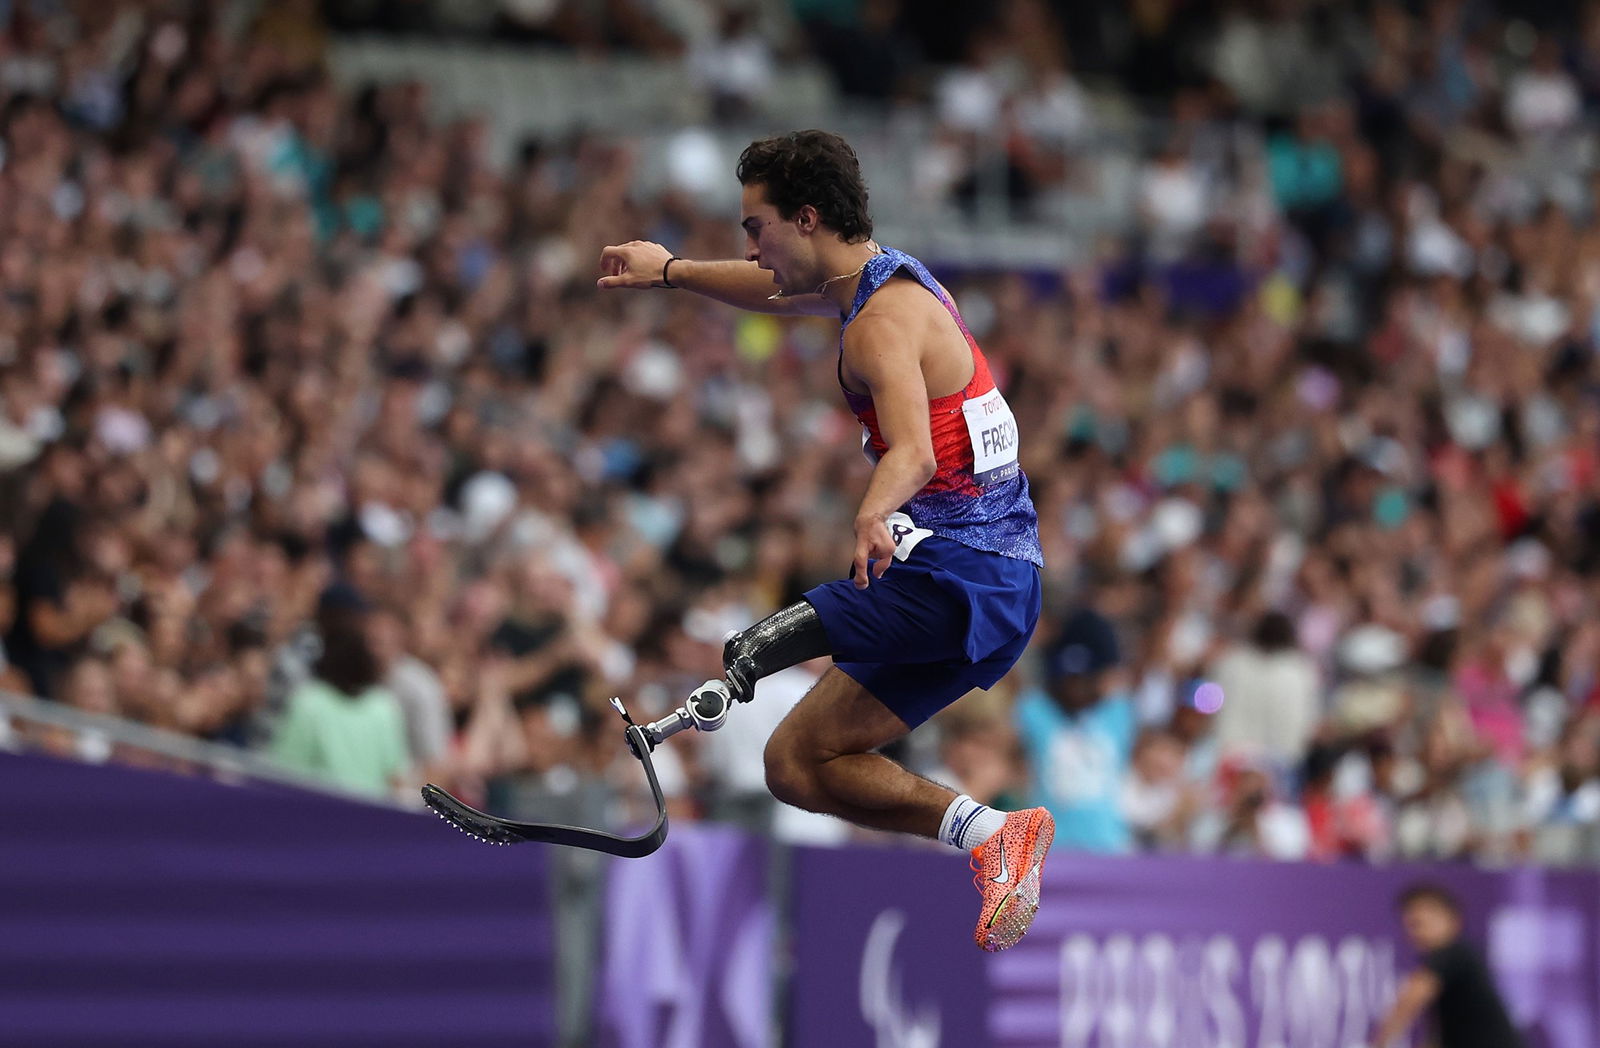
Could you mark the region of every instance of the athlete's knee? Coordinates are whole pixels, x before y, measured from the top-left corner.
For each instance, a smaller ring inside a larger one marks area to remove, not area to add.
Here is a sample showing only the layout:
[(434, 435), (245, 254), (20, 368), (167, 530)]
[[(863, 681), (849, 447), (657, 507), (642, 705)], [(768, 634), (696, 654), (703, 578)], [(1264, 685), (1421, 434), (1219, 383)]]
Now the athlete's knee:
[(769, 740), (763, 755), (766, 782), (769, 790), (775, 798), (785, 803), (810, 811), (823, 810), (823, 797), (817, 778), (817, 767), (804, 756), (804, 752), (780, 731)]

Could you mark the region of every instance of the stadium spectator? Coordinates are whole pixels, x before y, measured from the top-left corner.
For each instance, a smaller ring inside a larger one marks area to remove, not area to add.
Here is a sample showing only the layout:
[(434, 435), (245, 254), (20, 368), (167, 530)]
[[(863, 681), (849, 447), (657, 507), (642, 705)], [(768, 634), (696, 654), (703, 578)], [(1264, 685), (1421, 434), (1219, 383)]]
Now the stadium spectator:
[[(76, 729), (54, 724), (23, 725), (22, 738), (30, 746), (52, 755), (95, 763), (102, 763), (113, 758), (115, 751), (114, 739), (97, 725)], [(72, 664), (62, 677), (61, 704), (88, 714), (114, 717), (118, 711), (110, 674), (103, 660), (93, 656), (84, 656)]]
[(18, 611), (17, 591), (14, 580), (16, 563), (14, 541), (10, 535), (0, 534), (0, 689), (20, 694), (30, 689), (30, 683), (15, 665), (6, 650), (4, 640), (14, 625)]
[(1266, 612), (1256, 624), (1248, 644), (1233, 646), (1215, 661), (1210, 670), (1210, 678), (1222, 689), (1223, 703), (1216, 715), (1217, 744), (1224, 753), (1255, 756), (1286, 770), (1306, 755), (1307, 747), (1322, 720), (1321, 683), (1315, 663), (1296, 648), (1293, 623), (1282, 611)]
[(1371, 767), (1362, 754), (1325, 744), (1311, 746), (1302, 769), (1300, 791), (1309, 837), (1308, 858), (1318, 861), (1331, 861), (1343, 859), (1378, 859), (1389, 852), (1389, 830), (1381, 807), (1371, 790)]
[(1104, 852), (1122, 852), (1132, 848), (1132, 835), (1122, 807), (1122, 789), (1138, 727), (1132, 699), (1117, 687), (1115, 670), (1121, 662), (1117, 641), (1110, 622), (1093, 609), (1081, 608), (1068, 618), (1046, 649), (1045, 688), (1025, 693), (1017, 702), (1016, 723), (1028, 755), (1031, 772), (1028, 802), (1048, 807), (1056, 821), (1056, 846)]
[(1176, 736), (1162, 729), (1146, 729), (1135, 742), (1131, 768), (1122, 788), (1122, 810), (1142, 850), (1181, 851), (1187, 848), (1191, 820), (1204, 799), (1200, 791), (1185, 779), (1183, 767), (1184, 747)]
[(931, 777), (980, 803), (1004, 810), (1014, 810), (1023, 804), (1017, 795), (1019, 785), (1016, 764), (1016, 740), (1009, 725), (984, 714), (959, 711), (954, 715), (940, 721), (940, 767)]
[(312, 775), (349, 790), (377, 797), (392, 797), (408, 782), (412, 771), (403, 713), (393, 694), (381, 684), (381, 667), (369, 644), (366, 619), (369, 607), (364, 597), (347, 584), (339, 582), (324, 593), (318, 606), (318, 634), (321, 650), (310, 677), (290, 694), (284, 714), (271, 743), (273, 755), (288, 768)]
[(1554, 759), (1534, 769), (1528, 776), (1524, 817), (1530, 825), (1539, 827), (1531, 848), (1533, 858), (1541, 862), (1567, 864), (1595, 859), (1600, 850), (1600, 721), (1591, 718), (1573, 723), (1560, 742)]
[(1196, 850), (1238, 856), (1268, 858), (1285, 861), (1303, 860), (1307, 857), (1310, 845), (1310, 832), (1305, 815), (1300, 808), (1282, 799), (1268, 774), (1242, 761), (1233, 761), (1219, 768), (1220, 803), (1207, 809), (1196, 819), (1191, 837)]
[(400, 706), (405, 724), (410, 764), (430, 781), (441, 773), (453, 728), (443, 686), (436, 672), (422, 660), (409, 653), (409, 632), (404, 613), (393, 604), (372, 608), (367, 617), (368, 643), (379, 666), (384, 686), (394, 695)]

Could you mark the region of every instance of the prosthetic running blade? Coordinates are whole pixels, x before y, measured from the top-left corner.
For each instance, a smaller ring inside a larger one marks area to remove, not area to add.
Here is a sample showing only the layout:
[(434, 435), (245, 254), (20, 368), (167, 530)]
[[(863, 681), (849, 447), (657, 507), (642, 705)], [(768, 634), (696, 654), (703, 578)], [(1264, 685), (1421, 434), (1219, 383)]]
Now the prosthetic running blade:
[[(517, 821), (494, 816), (467, 805), (443, 789), (431, 783), (421, 788), (422, 798), (442, 819), (483, 843), (502, 845), (534, 842), (563, 845), (632, 858), (647, 856), (662, 846), (669, 832), (665, 799), (650, 756), (655, 746), (680, 730), (704, 725), (701, 709), (693, 700), (688, 709), (679, 709), (660, 721), (642, 726), (635, 723), (618, 698), (610, 701), (627, 723), (625, 737), (631, 751), (642, 763), (656, 808), (655, 824), (640, 836), (619, 836), (599, 829)], [(726, 717), (726, 692), (723, 693), (722, 717)]]

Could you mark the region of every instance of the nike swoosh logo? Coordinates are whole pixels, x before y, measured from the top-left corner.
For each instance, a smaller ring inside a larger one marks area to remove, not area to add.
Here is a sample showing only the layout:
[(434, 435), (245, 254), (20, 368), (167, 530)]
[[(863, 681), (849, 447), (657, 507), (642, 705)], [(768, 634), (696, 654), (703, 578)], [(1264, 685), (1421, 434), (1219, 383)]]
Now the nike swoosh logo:
[(995, 884), (1007, 884), (1011, 879), (1011, 872), (1006, 861), (1006, 857), (1003, 837), (1000, 843), (1000, 872), (992, 879)]

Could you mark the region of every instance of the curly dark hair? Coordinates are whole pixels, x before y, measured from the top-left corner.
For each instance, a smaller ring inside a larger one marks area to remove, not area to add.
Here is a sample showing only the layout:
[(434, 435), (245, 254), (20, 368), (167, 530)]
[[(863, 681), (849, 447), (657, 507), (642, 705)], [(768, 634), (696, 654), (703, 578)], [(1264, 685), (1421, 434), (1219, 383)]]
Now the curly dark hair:
[(1462, 915), (1461, 905), (1454, 895), (1441, 885), (1430, 882), (1418, 882), (1407, 887), (1398, 898), (1398, 906), (1402, 911), (1417, 903), (1430, 902), (1440, 906), (1459, 919)]
[(755, 141), (742, 152), (736, 169), (741, 185), (762, 184), (766, 197), (784, 219), (790, 219), (807, 203), (816, 208), (822, 224), (835, 231), (847, 244), (868, 240), (874, 228), (868, 210), (868, 192), (861, 175), (859, 161), (852, 147), (840, 135), (820, 130), (804, 130)]

